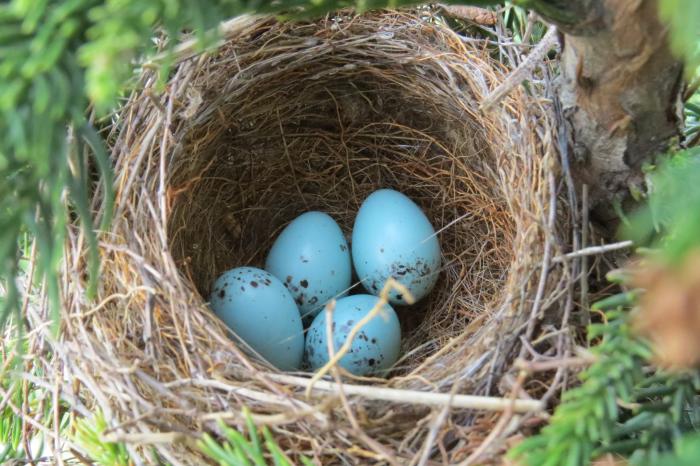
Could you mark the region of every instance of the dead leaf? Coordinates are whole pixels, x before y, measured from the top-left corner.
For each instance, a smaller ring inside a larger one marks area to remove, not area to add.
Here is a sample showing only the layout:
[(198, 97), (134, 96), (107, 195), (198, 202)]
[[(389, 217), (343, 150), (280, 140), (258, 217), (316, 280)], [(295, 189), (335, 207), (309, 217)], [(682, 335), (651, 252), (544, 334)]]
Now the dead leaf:
[(496, 24), (497, 20), (497, 16), (495, 12), (487, 9), (477, 7), (458, 5), (440, 5), (447, 16), (460, 20), (467, 21), (486, 26), (492, 26)]
[(649, 262), (643, 264), (633, 278), (633, 284), (646, 290), (640, 299), (640, 312), (634, 323), (635, 330), (652, 341), (654, 347), (656, 362), (661, 366), (671, 369), (685, 369), (700, 366), (700, 250), (690, 253), (681, 265), (677, 266)]

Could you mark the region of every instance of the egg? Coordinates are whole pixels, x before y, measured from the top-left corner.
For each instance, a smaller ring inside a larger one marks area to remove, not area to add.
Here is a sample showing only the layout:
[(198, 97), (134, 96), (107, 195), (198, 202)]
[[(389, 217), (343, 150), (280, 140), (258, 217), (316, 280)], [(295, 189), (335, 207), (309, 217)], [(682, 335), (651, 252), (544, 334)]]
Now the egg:
[[(359, 376), (370, 375), (383, 375), (399, 359), (401, 332), (398, 318), (392, 307), (386, 303), (380, 313), (374, 316), (356, 335), (347, 354), (340, 359), (338, 364), (351, 373)], [(376, 296), (362, 294), (345, 297), (337, 300), (333, 312), (332, 327), (334, 348), (335, 352), (344, 344), (352, 328), (371, 311), (379, 300)], [(305, 356), (312, 369), (317, 370), (329, 361), (328, 346), (328, 334), (326, 326), (327, 311), (318, 314), (309, 328), (306, 339)]]
[[(356, 217), (352, 234), (352, 258), (358, 277), (367, 291), (375, 295), (379, 294), (388, 278), (392, 277), (405, 286), (416, 301), (426, 296), (432, 289), (437, 281), (441, 262), (440, 247), (433, 227), (424, 213), (413, 201), (403, 194), (393, 190), (383, 189), (374, 192), (363, 202)], [(408, 304), (400, 292), (391, 291), (389, 302), (399, 305)]]
[(313, 317), (321, 310), (327, 301), (345, 295), (350, 286), (352, 277), (352, 264), (348, 244), (340, 227), (327, 213), (315, 211), (302, 214), (286, 226), (274, 243), (266, 259), (265, 269), (281, 280), (290, 291), (300, 310), (302, 317)]
[(282, 370), (294, 370), (299, 368), (303, 357), (304, 343), (303, 328), (299, 311), (292, 296), (280, 280), (264, 270), (250, 267), (240, 267), (225, 272), (214, 283), (210, 301), (211, 309), (235, 334), (275, 367)]

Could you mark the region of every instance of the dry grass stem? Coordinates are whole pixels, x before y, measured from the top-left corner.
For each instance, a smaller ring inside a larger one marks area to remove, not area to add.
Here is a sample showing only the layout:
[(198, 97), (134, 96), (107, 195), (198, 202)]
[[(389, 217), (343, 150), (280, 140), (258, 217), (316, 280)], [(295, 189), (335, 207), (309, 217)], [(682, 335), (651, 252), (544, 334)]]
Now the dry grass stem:
[(568, 260), (590, 256), (603, 254), (624, 249), (628, 249), (634, 247), (634, 242), (630, 240), (626, 240), (618, 242), (599, 246), (590, 246), (558, 256), (553, 259), (554, 262), (562, 262)]
[(306, 390), (306, 396), (309, 397), (315, 382), (319, 380), (338, 364), (341, 358), (347, 354), (351, 347), (352, 343), (359, 332), (375, 317), (381, 314), (384, 306), (388, 304), (389, 300), (389, 292), (393, 290), (403, 295), (405, 300), (409, 304), (413, 304), (414, 300), (408, 289), (394, 279), (390, 277), (382, 288), (377, 302), (369, 312), (352, 327), (347, 336), (344, 342), (335, 354), (333, 349), (332, 322), (332, 312), (335, 304), (325, 306), (327, 308), (323, 311), (327, 313), (326, 321), (327, 327), (327, 339), (330, 360), (313, 375)]
[(273, 375), (272, 378), (281, 382), (306, 387), (306, 392), (315, 391), (331, 392), (336, 393), (342, 389), (346, 394), (359, 396), (363, 398), (398, 403), (437, 406), (448, 406), (456, 408), (495, 411), (510, 409), (518, 413), (541, 411), (544, 405), (538, 400), (512, 400), (507, 398), (441, 393), (435, 393), (427, 391), (405, 390), (371, 386), (343, 384), (320, 380), (316, 380), (284, 375)]

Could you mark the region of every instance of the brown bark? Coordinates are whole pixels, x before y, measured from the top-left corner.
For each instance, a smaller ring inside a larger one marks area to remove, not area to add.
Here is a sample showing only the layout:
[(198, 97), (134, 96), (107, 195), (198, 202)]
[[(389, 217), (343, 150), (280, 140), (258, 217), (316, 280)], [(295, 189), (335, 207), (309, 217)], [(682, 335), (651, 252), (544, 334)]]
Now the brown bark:
[(484, 8), (460, 5), (439, 5), (443, 12), (449, 17), (482, 25), (488, 26), (492, 26), (496, 24), (498, 20), (498, 16), (495, 11)]
[[(679, 135), (682, 121), (682, 64), (672, 56), (666, 40), (667, 28), (658, 20), (656, 0), (587, 0), (579, 2), (559, 2), (564, 9), (578, 8), (579, 21), (571, 21), (572, 16), (565, 17), (557, 16), (557, 10), (550, 9), (547, 19), (557, 24), (563, 33), (559, 96), (568, 135), (567, 148), (576, 182), (590, 185), (592, 206), (597, 219), (614, 228), (616, 215), (612, 207), (616, 201), (628, 209), (633, 203), (633, 193), (643, 191), (643, 165), (648, 162), (653, 163), (657, 155), (665, 152), (673, 138)], [(553, 8), (556, 1), (542, 1)], [(540, 4), (540, 13), (546, 13)]]

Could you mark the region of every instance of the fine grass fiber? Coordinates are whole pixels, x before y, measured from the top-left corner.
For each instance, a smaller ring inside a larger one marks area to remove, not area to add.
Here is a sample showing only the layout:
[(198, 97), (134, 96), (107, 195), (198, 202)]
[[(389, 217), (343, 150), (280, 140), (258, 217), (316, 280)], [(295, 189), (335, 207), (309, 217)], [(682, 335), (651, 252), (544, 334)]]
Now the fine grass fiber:
[[(77, 226), (69, 231), (63, 290), (65, 310), (60, 341), (45, 339), (53, 354), (45, 369), (47, 382), (65, 384), (66, 403), (99, 408), (110, 426), (110, 439), (124, 442), (132, 458), (150, 459), (153, 451), (171, 464), (202, 464), (205, 460), (195, 441), (202, 432), (218, 435), (221, 420), (243, 428), (246, 408), (255, 424), (268, 426), (282, 451), (296, 462), (304, 455), (318, 464), (415, 464), (423, 457), (452, 463), (462, 461), (494, 427), (476, 410), (431, 408), (411, 400), (375, 401), (337, 391), (304, 393), (310, 373), (280, 374), (234, 339), (206, 306), (211, 284), (220, 273), (237, 266), (262, 266), (273, 240), (290, 220), (308, 210), (322, 210), (332, 215), (348, 236), (360, 204), (374, 189), (391, 188), (403, 192), (420, 206), (436, 228), (443, 253), (439, 282), (428, 298), (413, 306), (398, 308), (403, 332), (402, 357), (387, 378), (359, 379), (335, 372), (336, 380), (366, 387), (444, 393), (524, 397), (544, 394), (546, 381), (523, 385), (513, 362), (531, 349), (555, 357), (569, 351), (561, 332), (552, 331), (564, 315), (571, 277), (566, 261), (552, 262), (565, 248), (569, 213), (557, 190), (558, 157), (553, 146), (548, 101), (538, 94), (538, 83), (516, 88), (488, 111), (479, 105), (505, 78), (509, 69), (489, 55), (495, 50), (486, 41), (461, 37), (429, 12), (378, 12), (357, 16), (346, 12), (313, 22), (282, 22), (269, 18), (240, 17), (225, 24), (225, 44), (214, 52), (197, 53), (183, 46), (164, 92), (158, 92), (155, 69), (146, 65), (140, 79), (143, 89), (133, 93), (115, 116), (108, 136), (116, 175), (115, 215), (110, 230), (100, 235), (101, 270), (97, 301), (86, 300), (86, 242)], [(38, 337), (43, 339), (42, 311), (30, 319)], [(93, 208), (100, 215), (102, 192), (95, 192)]]

